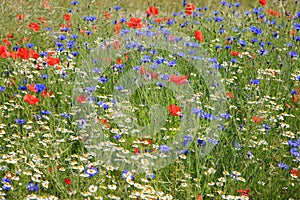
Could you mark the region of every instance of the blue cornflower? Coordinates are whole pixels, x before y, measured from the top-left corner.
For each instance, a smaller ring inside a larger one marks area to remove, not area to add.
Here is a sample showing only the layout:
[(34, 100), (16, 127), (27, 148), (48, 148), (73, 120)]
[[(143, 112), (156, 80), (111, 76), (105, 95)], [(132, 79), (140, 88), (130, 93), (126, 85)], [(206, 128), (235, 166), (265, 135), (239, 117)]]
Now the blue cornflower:
[(262, 34), (262, 30), (254, 26), (251, 26), (250, 29), (253, 33), (258, 34), (256, 35)]
[(240, 150), (244, 147), (240, 145), (236, 142), (232, 143), (234, 144), (236, 150)]
[(117, 11), (121, 9), (121, 6), (114, 6), (114, 9)]
[(25, 45), (27, 46), (25, 47), (29, 48), (33, 48), (34, 46), (34, 44), (30, 43)]
[(213, 18), (215, 22), (219, 22), (218, 23), (224, 20), (224, 18), (222, 17), (217, 17), (217, 16)]
[(231, 61), (233, 63), (237, 63), (239, 61), (235, 58), (232, 58)]
[(39, 77), (43, 79), (44, 79), (48, 78), (48, 74), (43, 74)]
[(63, 113), (62, 116), (62, 117), (70, 119), (68, 118), (71, 118), (71, 115), (67, 113)]
[(289, 150), (291, 151), (290, 152), (293, 156), (298, 157), (299, 157), (300, 153), (299, 149), (297, 148), (293, 148)]
[(183, 143), (184, 146), (187, 146), (189, 143), (190, 142), (194, 139), (193, 138), (192, 136), (185, 135), (187, 136), (184, 136)]
[(72, 52), (72, 55), (75, 57), (79, 55), (79, 53), (77, 52)]
[(294, 27), (298, 32), (300, 29), (300, 24), (294, 23)]
[(74, 5), (78, 5), (80, 3), (76, 0), (74, 1), (72, 1), (71, 4)]
[(208, 138), (208, 142), (210, 142), (216, 145), (219, 144), (219, 141), (215, 139), (211, 138)]
[(274, 32), (273, 35), (274, 38), (279, 39), (279, 33), (278, 32)]
[(199, 108), (193, 108), (191, 112), (193, 113), (191, 114), (196, 114), (197, 115), (203, 112), (203, 110)]
[(249, 150), (246, 155), (246, 156), (248, 159), (252, 159), (254, 156)]
[(86, 33), (87, 35), (91, 35), (93, 33), (91, 31), (87, 30)]
[(56, 41), (55, 44), (59, 47), (63, 47), (65, 45), (63, 43)]
[(37, 93), (39, 93), (45, 90), (46, 88), (47, 87), (43, 84), (35, 84), (35, 88)]
[(18, 119), (14, 120), (20, 125), (22, 124), (26, 124), (26, 120), (24, 119)]
[(8, 191), (12, 189), (12, 185), (9, 183), (5, 182), (2, 187), (3, 190)]
[(37, 184), (30, 182), (30, 183), (26, 185), (26, 188), (30, 191), (38, 191), (39, 190), (39, 186)]
[(222, 118), (227, 119), (231, 117), (232, 116), (228, 113), (221, 113), (220, 116)]
[(295, 148), (300, 146), (299, 142), (296, 140), (289, 140), (288, 143), (290, 146)]
[(215, 10), (216, 11), (213, 11), (214, 16), (215, 15), (218, 15), (219, 13), (219, 12)]
[(163, 153), (168, 153), (170, 151), (170, 147), (166, 145), (161, 145), (160, 148), (160, 152)]
[(102, 106), (103, 109), (109, 109), (110, 108), (109, 105), (104, 103)]
[(268, 54), (268, 50), (266, 49), (262, 49), (262, 48), (256, 52), (260, 53), (261, 56), (266, 55)]
[(89, 175), (90, 178), (96, 175), (97, 175), (99, 170), (98, 169), (94, 167), (91, 167), (87, 169), (86, 168), (85, 173)]
[(145, 55), (144, 58), (140, 59), (142, 60), (142, 62), (146, 63), (147, 62), (151, 62), (151, 56), (149, 55)]
[(46, 115), (50, 115), (50, 111), (46, 110), (43, 110), (42, 109), (41, 114)]
[(243, 40), (241, 40), (240, 39), (239, 44), (243, 47), (247, 45), (247, 42)]
[(119, 139), (123, 136), (120, 134), (116, 134), (116, 135), (112, 137), (115, 139)]
[(6, 87), (4, 86), (0, 86), (0, 92), (4, 92), (6, 89)]
[(278, 163), (277, 167), (278, 166), (280, 168), (285, 169), (283, 170), (288, 170), (289, 169), (289, 165), (288, 167), (285, 163)]
[(171, 60), (167, 62), (168, 66), (173, 67), (176, 65), (176, 60)]
[(67, 39), (67, 36), (65, 35), (59, 35), (56, 37), (60, 40), (64, 40)]
[(120, 91), (125, 89), (124, 88), (123, 86), (122, 86), (116, 86), (115, 89)]
[(98, 80), (98, 83), (99, 81), (102, 85), (103, 84), (107, 82), (108, 82), (108, 78), (102, 77), (101, 76)]
[(170, 76), (167, 74), (162, 74), (161, 73), (160, 78), (164, 80), (169, 80)]
[(27, 90), (27, 86), (18, 86), (18, 90), (23, 90), (21, 91)]
[(298, 53), (291, 51), (293, 52), (289, 52), (289, 56), (291, 56), (291, 58), (298, 57)]
[(235, 5), (233, 6), (239, 7), (242, 5), (238, 2), (233, 4)]
[(199, 146), (206, 146), (206, 141), (201, 139), (198, 139), (197, 142)]
[(14, 46), (13, 49), (15, 51), (19, 51), (17, 50), (21, 47), (17, 46)]
[(262, 127), (266, 130), (270, 130), (271, 129), (268, 124), (262, 124)]
[(70, 38), (75, 39), (79, 38), (78, 37), (78, 35), (72, 34), (71, 33)]
[(2, 183), (12, 183), (12, 180), (8, 179), (10, 178), (5, 177), (3, 178), (2, 179)]
[(69, 48), (70, 49), (75, 47), (75, 43), (77, 43), (73, 40), (71, 40), (67, 42), (67, 48)]
[(159, 82), (158, 81), (156, 85), (159, 87), (163, 87), (165, 85), (163, 83)]
[(252, 40), (251, 40), (253, 44), (256, 42), (258, 42), (258, 39), (256, 38), (252, 38)]
[(147, 177), (147, 180), (151, 180), (156, 178), (156, 174), (152, 173), (153, 174), (147, 175), (146, 179)]
[(257, 85), (261, 82), (260, 81), (259, 79), (255, 79), (251, 81), (251, 84)]

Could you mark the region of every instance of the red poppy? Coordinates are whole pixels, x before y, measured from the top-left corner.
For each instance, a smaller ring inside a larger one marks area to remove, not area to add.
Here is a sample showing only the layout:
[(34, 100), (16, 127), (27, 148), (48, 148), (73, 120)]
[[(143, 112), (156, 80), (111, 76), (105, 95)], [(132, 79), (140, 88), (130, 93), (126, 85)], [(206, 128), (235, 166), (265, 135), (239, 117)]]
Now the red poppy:
[(7, 47), (5, 46), (0, 46), (0, 57), (3, 58), (7, 58), (8, 56)]
[(150, 145), (152, 144), (152, 140), (151, 139), (143, 138), (142, 140), (142, 144), (145, 146)]
[(169, 35), (168, 40), (172, 42), (176, 41), (175, 40), (175, 37), (173, 35)]
[(263, 6), (265, 6), (267, 4), (267, 0), (259, 0), (259, 3)]
[(248, 195), (250, 192), (251, 191), (249, 187), (247, 190), (243, 190), (243, 189), (238, 190), (238, 194), (239, 192), (241, 196), (249, 197), (248, 196)]
[(8, 38), (13, 39), (14, 38), (12, 33), (8, 33), (7, 36)]
[(65, 14), (64, 16), (64, 20), (69, 21), (71, 20), (71, 18), (70, 14)]
[(134, 150), (134, 154), (139, 154), (140, 152), (139, 148), (135, 148)]
[(6, 38), (1, 41), (7, 46), (10, 46), (11, 44), (11, 42)]
[(186, 7), (185, 12), (187, 15), (191, 15), (193, 12), (194, 9), (195, 11), (195, 5), (190, 3), (188, 3)]
[(234, 97), (233, 93), (232, 92), (228, 92), (229, 93), (225, 93), (227, 94), (225, 95), (231, 99), (235, 98)]
[(29, 104), (38, 105), (39, 99), (34, 96), (30, 95), (32, 94), (28, 94), (24, 96), (24, 101), (28, 103)]
[(71, 179), (67, 178), (64, 179), (65, 183), (65, 184), (69, 185), (73, 184), (72, 183)]
[(160, 18), (156, 18), (155, 21), (157, 23), (161, 23), (162, 21), (162, 19)]
[(202, 196), (199, 194), (198, 194), (196, 198), (196, 200), (203, 200)]
[(171, 76), (170, 74), (170, 79), (169, 81), (174, 83), (178, 85), (179, 85), (183, 84), (188, 83), (187, 77), (188, 79), (189, 75), (181, 76), (177, 76), (172, 74)]
[(117, 58), (116, 62), (119, 64), (122, 64), (123, 62), (121, 58)]
[(155, 6), (151, 6), (147, 9), (146, 13), (147, 15), (156, 16), (158, 15), (158, 10)]
[(40, 26), (36, 23), (33, 22), (33, 23), (28, 24), (28, 28), (29, 28), (36, 32), (40, 30)]
[(82, 103), (86, 102), (87, 98), (86, 97), (81, 95), (82, 96), (75, 97), (77, 101), (77, 102)]
[(22, 47), (18, 49), (17, 54), (17, 58), (22, 58), (20, 59), (28, 60), (30, 56), (29, 54), (29, 50), (25, 48), (22, 48)]
[(110, 13), (109, 12), (105, 12), (106, 19), (110, 19)]
[(286, 107), (290, 109), (291, 108), (295, 108), (295, 106), (293, 105), (291, 105), (287, 103), (288, 104), (285, 104)]
[(258, 123), (260, 123), (266, 119), (264, 118), (262, 118), (258, 116), (252, 116), (252, 118), (253, 122)]
[(271, 15), (275, 16), (279, 18), (281, 16), (280, 12), (276, 12), (278, 11), (272, 9), (268, 9), (267, 12), (270, 16)]
[(48, 1), (47, 0), (43, 0), (42, 3), (42, 7), (46, 9), (51, 10), (51, 6), (50, 6)]
[(241, 54), (241, 53), (237, 51), (234, 51), (230, 52), (230, 55), (235, 57), (239, 57)]
[(296, 31), (294, 30), (290, 30), (290, 35), (296, 35)]
[(39, 58), (39, 53), (37, 51), (33, 50), (29, 50), (28, 54), (29, 52), (29, 57), (32, 58), (36, 59)]
[(53, 66), (60, 63), (60, 59), (58, 58), (56, 58), (48, 56), (46, 60), (47, 64), (51, 66)]
[(36, 89), (34, 84), (29, 85), (31, 84), (27, 84), (27, 89), (32, 92), (36, 92)]
[(168, 109), (171, 115), (174, 116), (180, 116), (181, 115), (182, 109), (180, 107), (173, 104), (172, 104), (168, 106)]
[(196, 38), (198, 41), (203, 42), (204, 42), (204, 35), (201, 31), (197, 30), (194, 32), (195, 39)]
[(105, 125), (106, 125), (107, 128), (110, 128), (110, 126), (107, 120), (108, 119), (100, 119), (102, 118), (98, 119), (98, 123), (99, 122)]
[(43, 91), (42, 91), (41, 95), (43, 96), (41, 97), (52, 96), (53, 92), (52, 91), (48, 92), (48, 88), (47, 88)]
[(47, 19), (44, 17), (41, 17), (37, 18), (40, 22), (41, 20), (46, 27), (47, 25)]
[(17, 19), (21, 21), (24, 17), (24, 15), (22, 14), (18, 14), (17, 17)]
[(119, 23), (115, 25), (114, 28), (114, 32), (117, 34), (119, 34), (122, 27), (120, 23)]
[(115, 40), (114, 39), (113, 44), (114, 49), (120, 49), (121, 47), (121, 41), (119, 40)]
[(128, 27), (131, 28), (131, 27), (137, 29), (138, 28), (142, 28), (141, 20), (142, 22), (142, 20), (138, 18), (130, 18), (130, 20), (131, 21), (127, 22)]
[(158, 78), (158, 74), (147, 70), (147, 69), (144, 68), (146, 67), (140, 66), (140, 74), (143, 75), (147, 75), (147, 74), (151, 76), (153, 79), (157, 79)]
[(290, 172), (293, 176), (300, 177), (300, 171), (296, 169), (292, 169)]

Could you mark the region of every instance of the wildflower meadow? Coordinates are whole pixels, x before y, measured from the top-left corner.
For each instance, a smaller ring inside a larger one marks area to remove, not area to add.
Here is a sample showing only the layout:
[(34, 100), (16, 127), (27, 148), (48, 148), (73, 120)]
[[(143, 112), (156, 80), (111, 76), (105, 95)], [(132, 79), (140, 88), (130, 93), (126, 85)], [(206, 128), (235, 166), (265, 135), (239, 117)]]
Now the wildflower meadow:
[(50, 200), (92, 200), (96, 199), (137, 200), (160, 200), (253, 199), (258, 200), (273, 199), (300, 200), (300, 64), (299, 60), (300, 28), (300, 2), (296, 0), (268, 0), (234, 1), (214, 0), (210, 1), (190, 0), (158, 1), (126, 0), (70, 0), (63, 1), (47, 0), (9, 1), (5, 0), (0, 3), (1, 14), (0, 39), (0, 174), (1, 178), (0, 199), (15, 200), (27, 199)]

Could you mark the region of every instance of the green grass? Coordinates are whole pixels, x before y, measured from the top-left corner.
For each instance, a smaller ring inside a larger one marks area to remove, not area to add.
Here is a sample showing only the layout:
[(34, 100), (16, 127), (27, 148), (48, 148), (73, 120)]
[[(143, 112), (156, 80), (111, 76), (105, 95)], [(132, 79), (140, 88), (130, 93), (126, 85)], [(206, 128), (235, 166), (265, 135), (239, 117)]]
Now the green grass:
[[(166, 167), (145, 173), (133, 173), (135, 185), (121, 177), (122, 171), (109, 168), (107, 160), (102, 160), (85, 146), (85, 138), (79, 134), (74, 118), (63, 118), (61, 114), (73, 112), (77, 105), (73, 97), (80, 95), (76, 90), (79, 69), (84, 70), (93, 66), (85, 66), (85, 58), (90, 54), (83, 43), (88, 42), (88, 47), (94, 48), (95, 44), (114, 36), (112, 21), (124, 17), (138, 17), (145, 18), (145, 11), (148, 7), (147, 1), (106, 1), (96, 0), (89, 3), (80, 2), (76, 7), (65, 1), (49, 1), (51, 11), (41, 7), (42, 1), (1, 1), (0, 35), (3, 40), (9, 32), (14, 34), (9, 51), (16, 45), (24, 47), (28, 43), (35, 44), (34, 50), (41, 52), (55, 49), (56, 36), (60, 34), (71, 35), (59, 32), (60, 25), (64, 23), (63, 15), (67, 13), (69, 8), (73, 8), (71, 34), (78, 34), (75, 49), (56, 55), (61, 61), (60, 65), (67, 74), (67, 78), (61, 78), (62, 71), (49, 66), (37, 71), (34, 61), (8, 58), (0, 60), (0, 86), (6, 86), (6, 90), (0, 93), (0, 176), (12, 180), (13, 190), (6, 191), (3, 187), (0, 193), (6, 199), (25, 199), (29, 195), (48, 196), (52, 195), (60, 199), (101, 199), (112, 199), (115, 195), (122, 199), (131, 199), (134, 194), (158, 196), (172, 195), (173, 199), (195, 199), (199, 193), (205, 199), (222, 199), (222, 195), (240, 196), (237, 190), (250, 188), (249, 199), (299, 199), (299, 179), (291, 176), (291, 168), (300, 170), (299, 159), (289, 153), (291, 147), (286, 144), (288, 140), (299, 138), (299, 101), (293, 102), (290, 92), (300, 86), (295, 77), (300, 75), (298, 60), (289, 58), (288, 52), (295, 51), (299, 54), (297, 43), (289, 33), (296, 21), (288, 20), (283, 12), (288, 11), (295, 15), (300, 9), (292, 1), (268, 3), (269, 7), (280, 11), (282, 17), (277, 19), (267, 15), (268, 20), (276, 19), (283, 28), (268, 25), (258, 21), (255, 15), (234, 18), (231, 9), (222, 7), (219, 1), (189, 1), (198, 7), (209, 6), (209, 11), (203, 11), (204, 17), (176, 18), (175, 31), (181, 32), (194, 39), (194, 30), (201, 30), (205, 36), (205, 42), (201, 44), (210, 58), (216, 58), (223, 67), (219, 69), (226, 92), (233, 92), (234, 98), (226, 100), (224, 109), (232, 116), (228, 119), (221, 121), (225, 130), (216, 129), (220, 135), (219, 142), (207, 155), (202, 156), (203, 147), (198, 145), (197, 139), (205, 139), (205, 131), (210, 125), (209, 121), (202, 119), (197, 122), (198, 128), (193, 141), (188, 144), (189, 154), (183, 155)], [(110, 67), (116, 64), (114, 60), (102, 74), (109, 78), (107, 83), (98, 85), (95, 95), (98, 101), (105, 101), (112, 108), (105, 110), (95, 104), (95, 110), (98, 118), (106, 118), (111, 128), (103, 128), (102, 132), (110, 141), (132, 153), (137, 148), (142, 151), (158, 152), (161, 144), (171, 144), (173, 139), (179, 134), (177, 129), (181, 123), (179, 116), (170, 116), (167, 107), (171, 104), (181, 105), (182, 99), (176, 93), (167, 87), (158, 87), (154, 84), (147, 85), (132, 92), (129, 101), (130, 105), (121, 105), (126, 116), (118, 122), (111, 98), (117, 83), (125, 73), (132, 73), (132, 67), (141, 65), (140, 58), (151, 53), (149, 48), (146, 52), (131, 52), (128, 60), (123, 59), (125, 66), (122, 72), (113, 71)], [(206, 112), (213, 112), (210, 107), (215, 105), (209, 94), (211, 90), (203, 74), (197, 71), (189, 59), (178, 58), (174, 70), (182, 75), (189, 74), (190, 88), (199, 95), (194, 107), (201, 108)], [(159, 9), (159, 17), (172, 17), (172, 12), (184, 11), (181, 1), (171, 2), (164, 0), (159, 1), (149, 1), (151, 6), (154, 2)], [(39, 83), (45, 84), (54, 96), (45, 98), (32, 92), (19, 90), (18, 86)], [(161, 104), (164, 110), (160, 110), (158, 118), (167, 116), (162, 130), (151, 125), (151, 106)], [(139, 138), (128, 132), (132, 123), (126, 119), (136, 117), (136, 124), (140, 126), (151, 126), (147, 133)], [(238, 64), (232, 64), (230, 52), (233, 51), (248, 52), (257, 58), (238, 58)], [(35, 33), (26, 26), (31, 22), (39, 22), (38, 17), (46, 17), (47, 26), (40, 22), (41, 30)], [(244, 1), (237, 11), (241, 14), (259, 5), (257, 1)], [(269, 51), (266, 56), (260, 56), (258, 43), (250, 44), (253, 37), (270, 44), (263, 47)], [(24, 95), (30, 93), (41, 99), (37, 107), (24, 102)], [(98, 175), (91, 177), (86, 177), (84, 170), (91, 166), (98, 167)], [(221, 11), (220, 16), (226, 19), (222, 22), (207, 21), (206, 17), (214, 18), (213, 10)], [(263, 31), (263, 35), (256, 35), (249, 31), (244, 33), (242, 29), (247, 29), (255, 25)], [(30, 181), (39, 184), (39, 190), (35, 192), (27, 191), (26, 186)], [(170, 56), (173, 52), (161, 50), (155, 58), (162, 57), (172, 60)], [(232, 44), (230, 49), (225, 49), (226, 38), (232, 36), (237, 38)], [(94, 22), (88, 23), (81, 17), (94, 15), (99, 19)], [(200, 23), (181, 28), (177, 25), (187, 21)], [(79, 56), (71, 60), (66, 59), (73, 50), (79, 52)], [(144, 145), (140, 143), (143, 137), (152, 139), (152, 145)], [(79, 29), (93, 30), (93, 34), (89, 36), (80, 34)], [(251, 117), (258, 116), (265, 119), (260, 123), (255, 123)], [(237, 43), (240, 39), (248, 41), (247, 47), (242, 47)], [(27, 125), (18, 125), (15, 119), (26, 119)], [(278, 163), (286, 163), (289, 167), (288, 171), (278, 167)], [(52, 112), (49, 116), (44, 115), (39, 119), (42, 109)], [(96, 192), (90, 192), (89, 197), (85, 196), (91, 189), (92, 185), (98, 188)], [(25, 17), (21, 22), (15, 17), (21, 12)], [(123, 8), (118, 13), (112, 8), (117, 4)], [(255, 78), (261, 82), (257, 85), (248, 83)], [(122, 139), (114, 139), (115, 133), (122, 133)], [(146, 177), (155, 172), (156, 178), (147, 180)], [(262, 125), (267, 123), (271, 129), (267, 132)], [(111, 18), (106, 20), (104, 12), (110, 12)], [(278, 40), (272, 36), (277, 30), (280, 36)], [(72, 184), (66, 185), (65, 178), (71, 178)], [(31, 38), (28, 42), (19, 42), (21, 38)], [(296, 47), (287, 47), (286, 42), (292, 42)], [(226, 31), (223, 35), (217, 32), (223, 27)], [(279, 75), (271, 75), (273, 70), (279, 70)], [(49, 74), (47, 80), (39, 77), (44, 74)], [(239, 27), (239, 32), (232, 31), (233, 27)], [(238, 143), (243, 148), (236, 148), (234, 142)], [(167, 64), (162, 64), (159, 68), (168, 68)], [(216, 51), (216, 45), (221, 46), (221, 51)], [(231, 175), (236, 172), (240, 172), (238, 176)], [(286, 104), (295, 106), (289, 109)], [(93, 127), (86, 129), (92, 132)], [(92, 109), (88, 106), (80, 108)], [(46, 31), (46, 26), (52, 30)], [(156, 72), (161, 69), (152, 69)]]

